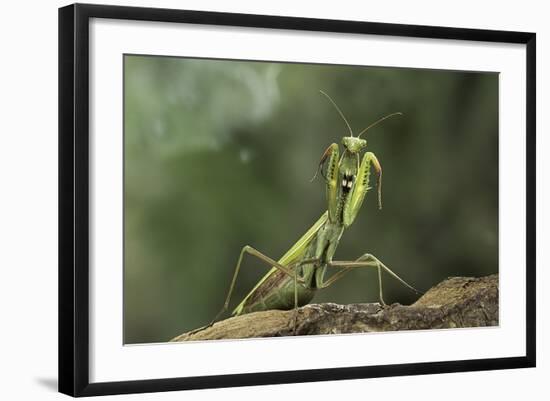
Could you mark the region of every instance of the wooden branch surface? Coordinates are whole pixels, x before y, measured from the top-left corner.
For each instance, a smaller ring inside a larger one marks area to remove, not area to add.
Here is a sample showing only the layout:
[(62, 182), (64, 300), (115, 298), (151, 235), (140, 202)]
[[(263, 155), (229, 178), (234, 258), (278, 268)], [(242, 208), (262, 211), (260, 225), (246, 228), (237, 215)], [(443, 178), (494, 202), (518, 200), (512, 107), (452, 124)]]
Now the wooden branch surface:
[[(383, 307), (377, 303), (369, 303), (342, 305), (331, 303), (307, 305), (298, 309), (296, 335), (330, 334), (450, 328), (493, 326), (498, 325), (499, 308), (498, 274), (478, 278), (464, 277), (448, 278), (432, 288), (413, 304), (409, 306), (394, 304)], [(293, 335), (294, 311), (271, 310), (252, 313), (230, 318), (216, 323), (212, 326), (201, 331), (184, 333), (171, 340), (175, 342), (192, 340), (231, 339), (284, 336)]]

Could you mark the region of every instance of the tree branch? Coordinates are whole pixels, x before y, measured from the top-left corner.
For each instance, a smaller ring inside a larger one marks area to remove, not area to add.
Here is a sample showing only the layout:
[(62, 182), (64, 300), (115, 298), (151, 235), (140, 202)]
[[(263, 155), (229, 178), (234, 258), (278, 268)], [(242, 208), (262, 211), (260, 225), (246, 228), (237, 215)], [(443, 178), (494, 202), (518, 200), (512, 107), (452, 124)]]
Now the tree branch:
[[(383, 307), (376, 303), (340, 305), (332, 303), (306, 305), (298, 309), (296, 331), (297, 335), (329, 334), (448, 328), (491, 326), (498, 325), (498, 274), (478, 278), (456, 277), (445, 280), (431, 289), (412, 305), (406, 306), (395, 304)], [(255, 337), (272, 337), (293, 335), (294, 321), (294, 311), (269, 310), (271, 311), (257, 312), (229, 318), (201, 331), (184, 333), (170, 340), (176, 342), (194, 340), (250, 338)]]

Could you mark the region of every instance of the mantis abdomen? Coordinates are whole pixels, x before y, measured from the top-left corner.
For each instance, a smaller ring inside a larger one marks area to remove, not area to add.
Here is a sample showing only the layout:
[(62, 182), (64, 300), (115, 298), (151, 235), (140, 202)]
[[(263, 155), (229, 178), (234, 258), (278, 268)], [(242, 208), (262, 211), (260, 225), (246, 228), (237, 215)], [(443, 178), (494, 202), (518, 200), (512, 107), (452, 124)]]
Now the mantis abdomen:
[[(235, 312), (235, 315), (243, 314), (258, 311), (269, 310), (273, 309), (286, 310), (293, 309), (295, 305), (294, 297), (295, 291), (294, 281), (288, 277), (284, 272), (276, 271), (262, 287), (251, 295), (244, 304), (242, 308)], [(299, 307), (310, 303), (313, 298), (315, 293), (315, 289), (307, 288), (301, 285), (297, 285), (297, 303)]]

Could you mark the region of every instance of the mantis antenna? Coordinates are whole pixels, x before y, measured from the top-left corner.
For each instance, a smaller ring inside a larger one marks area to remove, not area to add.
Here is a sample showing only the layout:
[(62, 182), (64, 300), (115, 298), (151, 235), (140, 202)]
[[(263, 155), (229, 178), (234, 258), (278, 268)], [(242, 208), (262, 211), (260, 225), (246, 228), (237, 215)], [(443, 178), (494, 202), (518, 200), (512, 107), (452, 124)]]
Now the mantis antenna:
[(370, 125), (359, 133), (358, 136), (359, 137), (369, 129), (373, 127), (379, 123), (393, 116), (398, 115), (403, 115), (403, 113), (401, 112), (395, 112), (381, 118)]
[(351, 128), (348, 122), (342, 112), (336, 104), (328, 94), (321, 90), (320, 89), (320, 93), (327, 97), (329, 100), (334, 106), (343, 119), (349, 130), (351, 138), (352, 136), (353, 138), (353, 133)]

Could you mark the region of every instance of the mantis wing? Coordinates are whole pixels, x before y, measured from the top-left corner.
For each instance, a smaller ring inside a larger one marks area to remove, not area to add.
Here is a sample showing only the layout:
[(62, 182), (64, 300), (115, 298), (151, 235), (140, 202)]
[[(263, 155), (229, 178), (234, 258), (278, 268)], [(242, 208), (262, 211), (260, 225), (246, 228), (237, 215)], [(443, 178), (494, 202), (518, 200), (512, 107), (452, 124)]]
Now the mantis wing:
[[(310, 228), (278, 261), (281, 264), (287, 266), (299, 260), (304, 254), (307, 248), (319, 230), (326, 222), (328, 218), (328, 212), (325, 212)], [(279, 270), (277, 268), (273, 267), (255, 286), (246, 296), (232, 312), (233, 315), (239, 315), (242, 311), (246, 302), (253, 293), (273, 274)]]

